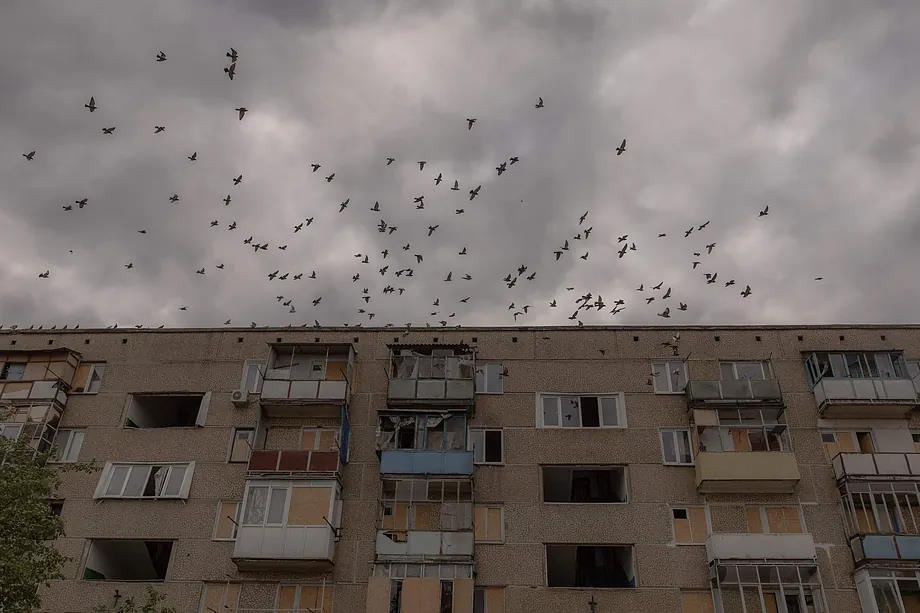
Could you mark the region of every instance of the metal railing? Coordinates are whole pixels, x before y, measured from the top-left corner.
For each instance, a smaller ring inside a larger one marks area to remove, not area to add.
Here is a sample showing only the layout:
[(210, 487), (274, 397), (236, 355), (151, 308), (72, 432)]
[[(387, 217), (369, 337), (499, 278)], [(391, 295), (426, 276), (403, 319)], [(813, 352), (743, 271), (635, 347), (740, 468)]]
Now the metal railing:
[(781, 389), (778, 382), (773, 379), (762, 380), (742, 379), (740, 380), (725, 380), (689, 381), (686, 390), (689, 400), (701, 402), (731, 402), (746, 401), (755, 402), (782, 401)]

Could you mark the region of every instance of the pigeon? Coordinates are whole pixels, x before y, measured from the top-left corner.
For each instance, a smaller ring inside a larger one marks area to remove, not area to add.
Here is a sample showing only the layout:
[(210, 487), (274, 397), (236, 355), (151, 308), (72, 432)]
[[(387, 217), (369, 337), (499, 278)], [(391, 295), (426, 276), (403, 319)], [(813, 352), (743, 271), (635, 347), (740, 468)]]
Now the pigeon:
[(635, 290), (640, 292), (644, 291), (644, 284), (640, 284), (640, 286)]
[(665, 233), (659, 233), (658, 236), (658, 238), (662, 238), (667, 236), (667, 234)]
[(684, 236), (686, 238), (691, 234), (694, 229), (694, 227), (692, 226), (687, 230), (685, 231)]
[(823, 280), (823, 277), (815, 277), (814, 279), (815, 281), (819, 281)]
[(387, 163), (385, 164), (388, 166), (392, 164), (395, 160), (395, 158), (391, 157), (387, 157), (386, 160)]
[(233, 184), (235, 185), (239, 185), (241, 182), (243, 178), (243, 175), (241, 174), (237, 177), (233, 179)]
[(278, 275), (280, 271), (278, 270), (268, 274), (269, 281), (270, 280), (274, 280)]
[(438, 173), (440, 174), (434, 179), (435, 184), (438, 185), (439, 185), (442, 180), (442, 173)]
[(428, 235), (426, 236), (430, 237), (433, 233), (433, 232), (437, 230), (439, 226), (439, 224), (437, 224), (433, 226), (428, 226)]
[(696, 270), (694, 269), (698, 268), (696, 267), (702, 263), (699, 261), (693, 261), (692, 264), (692, 270)]
[(742, 297), (746, 298), (751, 295), (752, 291), (751, 292), (751, 288), (748, 284), (740, 294)]
[(452, 188), (451, 186), (451, 190), (454, 191), (459, 191), (459, 184), (457, 180), (456, 179)]
[(65, 205), (61, 208), (66, 211), (71, 211), (73, 210), (73, 206), (71, 205)]
[(699, 226), (698, 226), (697, 230), (700, 231), (704, 229), (710, 224), (711, 220), (707, 220), (706, 222)]
[(477, 119), (475, 118), (467, 118), (466, 120), (468, 124), (468, 132), (472, 128)]
[(145, 234), (147, 233), (146, 229), (141, 229), (136, 231), (141, 234)]
[(618, 253), (618, 257), (620, 258), (624, 257), (625, 254), (628, 248), (627, 244), (624, 243), (624, 244), (622, 248)]
[(379, 202), (377, 201), (376, 200), (374, 206), (369, 209), (370, 211), (374, 212), (378, 212), (380, 211)]
[(180, 200), (180, 196), (179, 198), (178, 194), (174, 193), (171, 197), (170, 195), (169, 201), (172, 203), (174, 203)]
[(125, 268), (130, 270), (131, 269), (134, 267), (133, 262), (129, 262), (124, 265)]
[(155, 134), (158, 133), (165, 131), (165, 126), (158, 126), (156, 125), (154, 126), (155, 130)]
[[(589, 213), (589, 211), (585, 211), (585, 213), (580, 216), (579, 221), (579, 225), (582, 225), (583, 223), (586, 219)], [(624, 239), (625, 241), (625, 236)]]
[(713, 249), (716, 245), (715, 241), (714, 243), (708, 244), (707, 243), (706, 247), (708, 254), (711, 254)]
[(768, 215), (769, 205), (768, 205), (764, 207), (764, 209), (759, 212), (758, 217), (762, 217)]
[(656, 299), (654, 298), (656, 297), (652, 297), (654, 296), (646, 298), (647, 305), (648, 304), (649, 304)]
[(299, 274), (295, 274), (292, 278), (294, 280), (299, 280), (302, 278), (303, 274), (304, 273), (297, 273)]
[(506, 162), (503, 162), (498, 166), (496, 168), (498, 176), (501, 176), (506, 169)]
[(210, 222), (210, 227), (216, 227), (219, 223), (219, 221), (218, 220), (214, 220)]
[(731, 286), (735, 284), (735, 280), (734, 279), (728, 280), (730, 281), (725, 282), (724, 286), (727, 287)]
[(669, 287), (666, 292), (662, 297), (662, 299), (666, 299), (670, 298), (671, 294), (671, 288)]
[(157, 62), (161, 62), (166, 61), (167, 57), (165, 52), (161, 51), (160, 50), (157, 54), (156, 59)]
[(237, 226), (236, 222), (234, 220), (232, 223), (228, 225), (228, 230), (235, 230)]
[(707, 284), (713, 284), (716, 282), (717, 274), (719, 273), (717, 273), (710, 275), (708, 274), (710, 273), (706, 273), (707, 279)]
[(536, 104), (535, 103), (535, 108), (540, 109), (540, 108), (544, 108), (544, 104), (543, 99), (542, 97), (538, 97), (538, 100)]
[(315, 279), (317, 278), (315, 270), (311, 271), (310, 279)]
[(197, 160), (197, 151), (195, 152), (189, 156), (187, 156), (188, 159), (193, 162)]
[(230, 202), (231, 202), (231, 198), (230, 194), (228, 194), (225, 199), (221, 200), (224, 202), (225, 206), (229, 206)]
[(553, 252), (555, 256), (555, 260), (558, 261), (561, 257), (563, 253), (564, 252), (560, 251), (557, 250)]
[(444, 282), (450, 282), (452, 279), (452, 271), (450, 271), (447, 276), (444, 280)]
[(244, 239), (243, 244), (251, 244), (253, 240), (253, 236), (248, 237), (250, 238)]
[(463, 247), (463, 248), (459, 253), (458, 251), (458, 255), (467, 255), (467, 247)]
[(235, 63), (238, 59), (238, 55), (235, 49), (231, 47), (227, 53), (226, 52), (226, 57), (230, 58), (231, 62)]
[(294, 226), (294, 233), (296, 233), (300, 231), (301, 230), (303, 226), (303, 222), (302, 222), (299, 224)]
[(668, 306), (662, 313), (658, 313), (658, 317), (659, 316), (663, 318), (669, 318), (670, 316), (670, 310)]
[(686, 311), (687, 309), (687, 304), (685, 303), (680, 302), (678, 310), (682, 311)]
[(465, 209), (461, 209), (463, 208), (459, 209), (455, 209), (455, 214), (463, 214), (465, 211)]
[(419, 170), (422, 171), (424, 167), (427, 162), (425, 161), (420, 161), (418, 162), (419, 168)]
[(478, 195), (480, 190), (482, 186), (480, 185), (474, 189), (469, 192), (470, 196), (469, 200), (471, 201)]
[(321, 166), (322, 165), (315, 163), (311, 163), (310, 165), (314, 174)]
[(236, 63), (232, 62), (229, 66), (223, 69), (226, 74), (227, 74), (228, 78), (232, 81), (235, 75)]
[(509, 165), (512, 165), (518, 162), (519, 161), (519, 157), (515, 156), (511, 156), (509, 159)]
[(91, 113), (95, 111), (98, 107), (96, 105), (94, 97), (91, 96), (89, 103), (84, 105), (84, 107), (88, 109)]
[(422, 195), (420, 196), (414, 197), (413, 201), (415, 202), (413, 203), (421, 203), (423, 206), (424, 202), (424, 195)]
[(313, 222), (314, 218), (312, 217), (310, 218), (306, 218), (305, 221), (306, 226), (310, 226)]
[(464, 274), (462, 278), (465, 280), (472, 280), (472, 276), (468, 274)]
[(616, 148), (617, 154), (617, 156), (619, 156), (626, 151), (626, 139), (624, 138), (621, 143), (619, 147)]
[(327, 182), (331, 182), (334, 180), (335, 174), (336, 173), (333, 173), (328, 176), (324, 178)]
[(23, 153), (22, 156), (28, 161), (32, 161), (36, 153), (36, 151), (34, 150), (28, 153)]
[(618, 242), (626, 242), (628, 238), (629, 235), (627, 234), (628, 235), (623, 235), (618, 237)]
[(76, 201), (73, 203), (77, 204), (80, 209), (84, 208), (87, 204), (88, 199), (86, 198), (82, 198), (84, 199)]
[(205, 273), (205, 268), (203, 267), (200, 269), (196, 270), (196, 274), (204, 275)]
[(557, 307), (556, 300), (554, 299), (549, 303), (549, 307), (554, 308), (556, 308)]
[(340, 203), (339, 204), (339, 213), (343, 212), (348, 205), (350, 201), (350, 198), (347, 198), (346, 200)]
[(580, 259), (587, 260), (588, 258), (589, 253), (587, 250), (586, 253), (584, 255), (580, 256), (579, 255)]
[(181, 311), (187, 311), (188, 309), (188, 307), (186, 306), (180, 306), (179, 309)]
[(471, 298), (471, 296), (468, 296), (464, 298), (459, 300), (459, 302), (464, 303), (468, 303), (468, 302)]
[(657, 285), (652, 287), (653, 290), (660, 290), (663, 285), (663, 281)]
[(239, 113), (239, 120), (242, 120), (245, 114), (248, 110), (246, 107), (240, 107), (233, 109)]
[(113, 134), (117, 127), (113, 126), (112, 127), (106, 128), (102, 128), (101, 130), (104, 134), (109, 135)]
[(215, 265), (215, 268), (220, 269), (224, 269), (225, 265), (222, 263)]
[(593, 226), (589, 227), (584, 230), (584, 238), (587, 239), (592, 231), (593, 231)]
[(224, 322), (224, 325), (230, 325), (231, 321), (231, 319), (229, 319)]

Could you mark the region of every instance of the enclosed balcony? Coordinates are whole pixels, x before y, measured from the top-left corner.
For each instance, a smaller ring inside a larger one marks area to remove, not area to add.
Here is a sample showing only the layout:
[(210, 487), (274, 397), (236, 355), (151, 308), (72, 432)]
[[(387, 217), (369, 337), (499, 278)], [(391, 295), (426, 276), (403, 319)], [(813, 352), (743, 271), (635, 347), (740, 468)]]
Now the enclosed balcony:
[(473, 470), (473, 451), (466, 449), (466, 415), (458, 412), (432, 413), (403, 412), (382, 415), (378, 417), (377, 447), (380, 457), (380, 474), (433, 475), (471, 475)]
[(340, 455), (338, 450), (324, 451), (314, 450), (289, 449), (285, 450), (253, 450), (250, 455), (248, 470), (249, 475), (294, 475), (312, 473), (327, 475), (338, 475), (341, 470)]
[(891, 479), (895, 480), (912, 479), (920, 480), (920, 453), (840, 453), (831, 460), (837, 481), (849, 479)]
[(271, 416), (324, 415), (337, 416), (339, 406), (347, 403), (354, 365), (354, 350), (350, 344), (323, 345), (301, 345), (277, 344), (272, 346), (261, 387), (260, 403), (265, 413)]
[(779, 383), (774, 379), (762, 380), (754, 380), (750, 379), (738, 380), (691, 380), (686, 387), (687, 400), (689, 408), (715, 408), (729, 404), (760, 404), (781, 405), (783, 401)]
[(722, 562), (730, 560), (813, 560), (816, 556), (816, 549), (813, 537), (809, 534), (722, 533), (710, 535), (706, 542), (707, 559), (711, 562)]
[(742, 560), (726, 563), (711, 563), (710, 568), (710, 580), (716, 613), (791, 613), (795, 612), (826, 613), (830, 611), (826, 601), (818, 568), (813, 559), (800, 561), (762, 560)]
[(888, 418), (905, 418), (918, 404), (918, 394), (915, 382), (910, 378), (901, 352), (817, 352), (808, 355), (805, 360), (806, 370), (813, 389), (820, 416), (826, 418), (863, 418), (867, 419)]
[(393, 406), (415, 406), (448, 405), (467, 406), (472, 405), (475, 393), (474, 376), (474, 355), (472, 349), (465, 345), (430, 345), (405, 347), (397, 345), (390, 347), (391, 354), (388, 384), (388, 405)]
[[(896, 465), (892, 468), (867, 464), (855, 466), (845, 461), (837, 463), (838, 455), (835, 459), (835, 469), (851, 470), (840, 483), (842, 512), (854, 559), (857, 564), (873, 561), (920, 561), (920, 479), (906, 475), (890, 476), (874, 476), (867, 474), (872, 470), (881, 470), (886, 473), (892, 470), (910, 469), (909, 465)], [(840, 454), (849, 456), (872, 455), (893, 456), (913, 456), (917, 454)]]
[(336, 480), (296, 479), (249, 479), (247, 483), (232, 559), (240, 570), (268, 570), (310, 572), (327, 572), (332, 569), (341, 518), (341, 487)]

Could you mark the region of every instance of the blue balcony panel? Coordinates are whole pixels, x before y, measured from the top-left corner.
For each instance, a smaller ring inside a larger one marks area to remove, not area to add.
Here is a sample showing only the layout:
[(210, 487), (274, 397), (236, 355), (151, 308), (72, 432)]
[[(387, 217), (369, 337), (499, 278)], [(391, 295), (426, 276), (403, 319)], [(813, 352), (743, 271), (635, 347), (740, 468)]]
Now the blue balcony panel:
[(403, 450), (387, 450), (381, 452), (380, 463), (380, 473), (385, 474), (456, 475), (471, 475), (473, 471), (473, 451), (425, 451)]

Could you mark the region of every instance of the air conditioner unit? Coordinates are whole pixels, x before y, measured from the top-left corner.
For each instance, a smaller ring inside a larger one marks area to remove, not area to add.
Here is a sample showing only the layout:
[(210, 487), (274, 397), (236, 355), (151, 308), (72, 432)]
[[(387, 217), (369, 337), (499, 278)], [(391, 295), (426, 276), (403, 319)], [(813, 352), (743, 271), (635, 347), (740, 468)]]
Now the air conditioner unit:
[(248, 392), (243, 390), (233, 390), (231, 397), (231, 402), (235, 405), (241, 407), (248, 405)]

